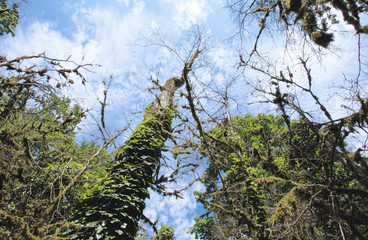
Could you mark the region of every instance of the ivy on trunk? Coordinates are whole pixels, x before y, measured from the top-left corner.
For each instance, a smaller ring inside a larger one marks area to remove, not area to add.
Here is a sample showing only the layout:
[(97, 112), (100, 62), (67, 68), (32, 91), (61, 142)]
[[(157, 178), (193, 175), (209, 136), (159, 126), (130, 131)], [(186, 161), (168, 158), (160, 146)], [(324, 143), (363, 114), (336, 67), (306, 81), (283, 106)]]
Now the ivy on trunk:
[(117, 151), (115, 157), (116, 164), (112, 167), (109, 174), (102, 183), (91, 189), (78, 205), (76, 212), (72, 219), (78, 226), (64, 233), (69, 235), (73, 239), (134, 239), (138, 229), (138, 222), (142, 217), (145, 206), (145, 201), (149, 196), (148, 188), (154, 183), (154, 175), (156, 168), (159, 164), (161, 153), (167, 139), (172, 131), (171, 126), (174, 113), (173, 102), (175, 91), (187, 82), (189, 73), (194, 62), (200, 52), (198, 49), (184, 66), (181, 76), (169, 79), (165, 84), (161, 94), (156, 100), (147, 107), (142, 121), (137, 127), (130, 138)]

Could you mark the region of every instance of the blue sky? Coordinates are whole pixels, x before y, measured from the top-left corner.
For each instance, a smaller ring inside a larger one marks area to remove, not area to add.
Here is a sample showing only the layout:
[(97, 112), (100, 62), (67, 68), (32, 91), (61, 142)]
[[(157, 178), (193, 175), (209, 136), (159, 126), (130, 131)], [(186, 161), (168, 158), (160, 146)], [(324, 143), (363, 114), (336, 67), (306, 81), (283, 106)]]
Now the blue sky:
[[(65, 93), (74, 98), (84, 107), (97, 111), (99, 107), (98, 99), (102, 99), (104, 87), (102, 81), (114, 75), (108, 98), (107, 117), (107, 127), (113, 130), (123, 129), (127, 123), (132, 121), (132, 127), (139, 122), (144, 109), (154, 98), (147, 90), (152, 84), (148, 77), (155, 76), (163, 81), (179, 74), (183, 64), (176, 55), (164, 48), (155, 46), (147, 47), (139, 47), (143, 35), (148, 36), (154, 31), (158, 31), (166, 37), (168, 44), (175, 46), (183, 37), (183, 33), (195, 25), (202, 27), (212, 46), (207, 53), (214, 67), (201, 69), (195, 74), (200, 78), (202, 83), (211, 83), (211, 87), (222, 89), (235, 77), (242, 75), (235, 68), (239, 59), (237, 50), (226, 40), (233, 35), (234, 25), (224, 5), (224, 0), (66, 0), (62, 1), (40, 0), (28, 0), (27, 4), (21, 4), (21, 19), (14, 38), (7, 37), (1, 40), (2, 52), (10, 58), (22, 55), (38, 54), (45, 51), (49, 57), (62, 58), (70, 57), (73, 61), (102, 65), (85, 74), (89, 84), (85, 86), (78, 82)], [(342, 100), (332, 98), (328, 89), (334, 90), (339, 83), (337, 79), (343, 79), (343, 73), (354, 76), (356, 69), (352, 68), (357, 56), (356, 43), (351, 41), (351, 35), (337, 36), (334, 48), (323, 55), (324, 65), (319, 64), (318, 59), (312, 56), (310, 61), (315, 64), (314, 73), (318, 73), (315, 79), (315, 89), (321, 89), (322, 99), (328, 101), (331, 106), (335, 108), (334, 114), (338, 116), (342, 114), (341, 108)], [(146, 215), (154, 221), (159, 218), (159, 223), (175, 226), (177, 240), (194, 238), (186, 233), (193, 223), (193, 217), (201, 211), (191, 191), (202, 189), (201, 185), (197, 182), (190, 190), (184, 193), (184, 199), (162, 198), (153, 192), (145, 210)], [(265, 111), (259, 105), (247, 105), (258, 98), (251, 99), (246, 83), (238, 80), (231, 89), (231, 96), (239, 100), (231, 105), (234, 116)], [(292, 48), (286, 54), (282, 48), (274, 47), (279, 40), (270, 38), (262, 42), (262, 49), (272, 52), (271, 56), (285, 65), (290, 64), (296, 65), (298, 47)], [(212, 98), (219, 97), (213, 92), (209, 92), (200, 84), (193, 81), (198, 95), (206, 94)], [(212, 113), (216, 113), (216, 103), (204, 98), (202, 104), (210, 106)], [(176, 48), (181, 57), (186, 57), (188, 44)], [(88, 122), (83, 125), (83, 132), (88, 133), (94, 130)], [(182, 179), (184, 184), (191, 177)], [(340, 51), (345, 53), (339, 55)], [(311, 109), (316, 106), (312, 104)]]

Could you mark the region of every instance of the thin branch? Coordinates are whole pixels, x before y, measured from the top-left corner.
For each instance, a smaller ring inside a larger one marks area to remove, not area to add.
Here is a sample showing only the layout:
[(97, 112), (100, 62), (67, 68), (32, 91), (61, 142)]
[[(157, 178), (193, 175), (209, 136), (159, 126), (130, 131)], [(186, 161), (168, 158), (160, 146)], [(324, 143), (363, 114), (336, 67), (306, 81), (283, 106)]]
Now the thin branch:
[(102, 147), (98, 149), (96, 153), (89, 158), (86, 163), (80, 171), (75, 175), (71, 181), (63, 190), (59, 192), (58, 196), (54, 199), (52, 204), (45, 210), (44, 215), (48, 215), (51, 211), (53, 211), (56, 206), (62, 198), (74, 185), (82, 175), (88, 168), (91, 162), (99, 155), (101, 151), (105, 149), (118, 137), (125, 131), (128, 129), (129, 125), (128, 125), (117, 134), (107, 141)]
[(305, 213), (310, 207), (312, 203), (313, 199), (314, 198), (323, 191), (321, 190), (319, 191), (313, 195), (312, 196), (308, 204), (307, 205), (302, 211), (294, 222), (290, 225), (288, 227), (278, 239), (284, 239), (284, 238), (290, 229), (294, 227), (299, 221)]

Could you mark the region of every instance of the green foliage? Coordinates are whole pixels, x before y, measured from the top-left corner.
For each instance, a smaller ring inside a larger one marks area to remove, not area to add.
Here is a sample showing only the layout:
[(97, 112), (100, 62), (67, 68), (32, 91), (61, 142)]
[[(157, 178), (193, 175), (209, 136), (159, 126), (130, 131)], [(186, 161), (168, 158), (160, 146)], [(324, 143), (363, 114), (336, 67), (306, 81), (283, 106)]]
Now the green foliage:
[(18, 23), (18, 19), (20, 18), (18, 9), (19, 7), (18, 3), (13, 3), (11, 7), (8, 6), (8, 0), (0, 0), (0, 36), (5, 34), (9, 34), (10, 33), (13, 37), (15, 34), (15, 29)]
[[(43, 54), (36, 56), (24, 56), (11, 60), (1, 57), (0, 71), (4, 75), (0, 75), (0, 239), (49, 239), (55, 237), (62, 228), (67, 228), (71, 225), (66, 221), (70, 216), (78, 196), (83, 194), (87, 186), (95, 186), (97, 179), (106, 175), (105, 169), (112, 157), (94, 142), (83, 142), (79, 144), (75, 142), (77, 127), (85, 116), (85, 112), (82, 108), (60, 94), (57, 87), (67, 86), (69, 77), (74, 71), (62, 67), (59, 60), (46, 58)], [(34, 66), (26, 68), (29, 59), (37, 59), (42, 62), (42, 67)], [(83, 66), (77, 66), (73, 73), (79, 75), (78, 68)], [(49, 73), (50, 64), (55, 73)], [(58, 78), (59, 71), (65, 73)]]
[(65, 232), (73, 239), (87, 239), (91, 238), (116, 239), (134, 239), (138, 229), (138, 223), (145, 207), (145, 199), (149, 197), (148, 189), (154, 182), (153, 176), (160, 159), (162, 150), (165, 145), (165, 141), (171, 131), (171, 125), (173, 114), (170, 109), (163, 109), (160, 111), (152, 111), (148, 106), (143, 120), (122, 147), (117, 150), (115, 154), (115, 164), (106, 178), (83, 198), (78, 206), (78, 209), (72, 219), (76, 223), (80, 224), (81, 228), (76, 229), (72, 232)]
[[(0, 172), (1, 182), (1, 214), (3, 219), (0, 223), (2, 230), (1, 237), (8, 238), (23, 239), (23, 237), (38, 236), (46, 236), (54, 233), (56, 225), (62, 225), (63, 219), (68, 217), (71, 213), (73, 204), (77, 196), (85, 191), (85, 185), (95, 184), (95, 180), (104, 176), (107, 172), (102, 168), (93, 166), (87, 171), (82, 180), (74, 184), (73, 188), (59, 200), (55, 211), (48, 215), (49, 209), (65, 187), (72, 182), (77, 173), (81, 171), (90, 154), (97, 151), (100, 147), (95, 142), (84, 142), (80, 144), (75, 143), (75, 134), (74, 129), (84, 115), (84, 113), (78, 105), (70, 106), (70, 100), (52, 95), (33, 102), (34, 107), (26, 108), (20, 112), (14, 112), (4, 121), (0, 130), (1, 136), (0, 148), (1, 156)], [(102, 152), (96, 160), (103, 166), (110, 157), (107, 152)]]
[[(260, 239), (265, 237), (266, 232), (265, 227), (266, 216), (265, 207), (270, 203), (266, 203), (263, 188), (255, 180), (271, 175), (262, 166), (267, 165), (269, 171), (281, 171), (285, 172), (288, 168), (283, 155), (276, 156), (274, 161), (262, 162), (261, 159), (268, 156), (270, 150), (275, 151), (280, 151), (284, 146), (284, 142), (276, 140), (271, 146), (270, 142), (277, 136), (282, 135), (285, 130), (283, 119), (279, 117), (260, 115), (255, 119), (248, 115), (243, 118), (238, 117), (233, 119), (233, 123), (236, 129), (230, 129), (216, 128), (210, 131), (211, 139), (209, 144), (212, 149), (203, 148), (203, 155), (208, 156), (207, 151), (211, 151), (213, 158), (209, 161), (209, 165), (205, 173), (202, 181), (206, 187), (206, 192), (202, 193), (197, 193), (198, 199), (204, 206), (209, 214), (197, 220), (196, 225), (192, 228), (192, 232), (201, 239), (217, 239), (219, 232), (215, 226), (227, 226), (227, 230), (222, 232), (224, 238), (234, 236), (235, 232), (242, 228), (242, 233), (253, 238)], [(235, 220), (239, 218), (239, 222)]]
[(171, 226), (161, 225), (161, 227), (156, 236), (155, 236), (150, 240), (175, 240), (175, 231), (173, 227)]
[[(215, 225), (214, 221), (212, 217), (198, 216), (197, 215), (194, 219), (195, 221), (195, 225), (190, 228), (189, 231), (190, 234), (194, 234), (195, 235), (195, 239), (202, 239), (207, 240), (214, 239), (214, 238), (216, 234), (212, 232), (211, 228)], [(197, 192), (196, 194), (198, 195), (202, 194)]]
[[(204, 193), (196, 193), (198, 201), (202, 203), (208, 213), (196, 218), (196, 223), (190, 230), (199, 239), (221, 239), (238, 238), (265, 239), (337, 239), (343, 230), (345, 236), (360, 238), (367, 235), (367, 223), (363, 221), (368, 204), (366, 177), (357, 172), (367, 172), (366, 164), (367, 157), (351, 157), (360, 152), (348, 153), (341, 129), (334, 124), (319, 126), (306, 121), (293, 121), (288, 128), (282, 117), (261, 114), (256, 117), (248, 115), (243, 118), (237, 117), (232, 119), (232, 128), (227, 124), (222, 124), (209, 131), (208, 145), (202, 145), (202, 155), (208, 159), (208, 165), (202, 180), (206, 188)], [(365, 124), (365, 120), (360, 118), (359, 124)], [(365, 101), (362, 101), (362, 109), (365, 109)]]

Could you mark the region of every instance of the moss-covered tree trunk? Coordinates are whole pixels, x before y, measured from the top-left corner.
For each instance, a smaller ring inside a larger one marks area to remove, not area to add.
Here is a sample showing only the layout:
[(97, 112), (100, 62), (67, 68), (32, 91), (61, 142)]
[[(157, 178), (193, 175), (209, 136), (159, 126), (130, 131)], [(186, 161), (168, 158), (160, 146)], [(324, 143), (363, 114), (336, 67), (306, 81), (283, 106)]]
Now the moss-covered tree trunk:
[(138, 222), (142, 216), (145, 205), (145, 199), (149, 197), (148, 188), (152, 185), (154, 180), (153, 176), (160, 160), (162, 150), (165, 145), (165, 142), (171, 131), (171, 127), (173, 116), (173, 100), (175, 91), (185, 83), (192, 65), (199, 53), (198, 49), (185, 65), (180, 77), (175, 77), (168, 80), (165, 84), (161, 95), (152, 103), (147, 108), (143, 120), (137, 127), (125, 144), (117, 150), (115, 157), (116, 164), (112, 168), (102, 185), (95, 187), (84, 199), (78, 206), (77, 212), (72, 220), (82, 226), (68, 234), (73, 239), (121, 239), (128, 240), (134, 238), (138, 230)]

